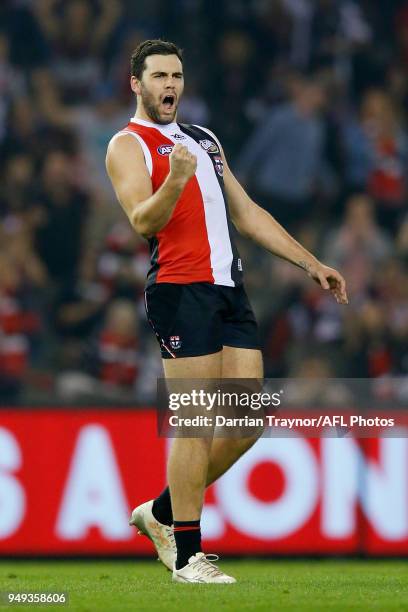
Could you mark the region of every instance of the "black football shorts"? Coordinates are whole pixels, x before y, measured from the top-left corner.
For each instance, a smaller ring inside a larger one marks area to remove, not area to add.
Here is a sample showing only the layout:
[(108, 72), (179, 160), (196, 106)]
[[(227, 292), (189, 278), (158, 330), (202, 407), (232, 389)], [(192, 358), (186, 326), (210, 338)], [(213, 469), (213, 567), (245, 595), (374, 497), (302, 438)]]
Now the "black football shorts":
[(159, 283), (148, 286), (145, 292), (145, 306), (148, 320), (159, 342), (163, 358), (192, 357), (214, 353), (222, 350), (223, 346), (242, 348), (259, 349), (258, 328), (251, 306), (243, 286), (230, 287), (202, 282), (187, 284)]

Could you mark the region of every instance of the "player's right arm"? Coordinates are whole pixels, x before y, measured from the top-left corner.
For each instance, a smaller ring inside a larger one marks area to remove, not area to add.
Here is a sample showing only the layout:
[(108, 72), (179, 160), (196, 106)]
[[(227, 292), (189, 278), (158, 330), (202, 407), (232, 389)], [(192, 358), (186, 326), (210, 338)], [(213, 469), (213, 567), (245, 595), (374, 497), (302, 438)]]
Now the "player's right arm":
[(141, 146), (131, 134), (122, 134), (113, 138), (109, 144), (106, 159), (106, 168), (118, 200), (126, 213), (132, 226), (138, 233), (147, 238), (151, 237), (161, 230), (169, 221), (179, 198), (187, 183), (196, 171), (196, 157), (188, 152), (187, 148), (179, 144), (175, 145), (169, 157), (170, 171), (164, 182), (157, 191), (153, 193), (151, 178), (148, 172)]

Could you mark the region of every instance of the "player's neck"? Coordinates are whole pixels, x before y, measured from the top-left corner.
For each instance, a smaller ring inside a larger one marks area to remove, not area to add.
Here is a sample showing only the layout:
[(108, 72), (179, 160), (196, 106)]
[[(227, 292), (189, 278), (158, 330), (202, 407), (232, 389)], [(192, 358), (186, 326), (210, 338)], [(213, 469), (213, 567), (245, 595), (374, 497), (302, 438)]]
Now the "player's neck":
[(137, 122), (135, 123), (139, 122), (145, 125), (150, 124), (156, 126), (164, 127), (168, 126), (172, 126), (176, 125), (177, 120), (177, 116), (174, 117), (173, 121), (167, 124), (161, 124), (156, 122), (149, 116), (147, 114), (144, 110), (145, 109), (140, 109), (138, 108), (133, 118), (132, 117), (132, 121)]

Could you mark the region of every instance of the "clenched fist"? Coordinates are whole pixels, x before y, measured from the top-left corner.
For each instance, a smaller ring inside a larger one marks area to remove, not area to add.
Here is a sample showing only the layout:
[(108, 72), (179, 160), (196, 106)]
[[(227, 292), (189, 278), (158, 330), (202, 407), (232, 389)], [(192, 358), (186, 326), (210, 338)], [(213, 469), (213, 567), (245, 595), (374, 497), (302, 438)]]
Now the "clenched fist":
[(197, 160), (196, 156), (190, 153), (186, 146), (177, 143), (174, 147), (169, 157), (170, 167), (170, 175), (177, 180), (182, 180), (186, 182), (195, 174), (197, 166)]

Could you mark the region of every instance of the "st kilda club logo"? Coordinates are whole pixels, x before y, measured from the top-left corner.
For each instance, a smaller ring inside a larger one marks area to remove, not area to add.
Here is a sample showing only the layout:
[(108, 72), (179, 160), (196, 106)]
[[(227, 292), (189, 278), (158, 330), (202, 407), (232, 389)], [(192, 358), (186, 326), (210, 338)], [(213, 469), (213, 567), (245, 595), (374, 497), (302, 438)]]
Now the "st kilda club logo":
[(181, 340), (179, 336), (170, 336), (169, 341), (170, 345), (172, 349), (176, 350), (181, 348)]
[(200, 146), (208, 153), (213, 154), (219, 153), (219, 149), (217, 145), (213, 142), (212, 141), (207, 139), (204, 139), (199, 141)]

